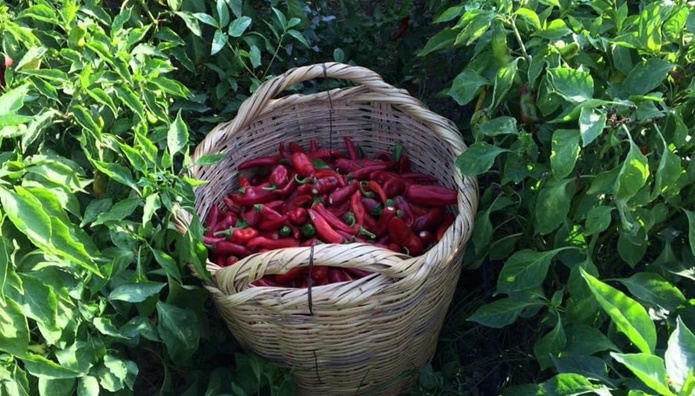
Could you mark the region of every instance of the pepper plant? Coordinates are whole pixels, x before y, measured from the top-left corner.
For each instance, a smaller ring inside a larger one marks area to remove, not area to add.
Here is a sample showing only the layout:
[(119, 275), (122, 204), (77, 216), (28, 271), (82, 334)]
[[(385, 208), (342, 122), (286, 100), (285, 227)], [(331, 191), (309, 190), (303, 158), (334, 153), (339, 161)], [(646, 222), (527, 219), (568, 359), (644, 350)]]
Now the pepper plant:
[(445, 93), (474, 114), (465, 133), (471, 146), (456, 162), (463, 173), (480, 178), (481, 204), (465, 259), (469, 268), (500, 265), (495, 297), (472, 314), (469, 320), (495, 328), (513, 326), (523, 339), (531, 339), (529, 350), (539, 371), (533, 384), (509, 387), (504, 394), (610, 394), (618, 389), (629, 394), (691, 395), (695, 386), (693, 359), (695, 355), (695, 275), (695, 163), (691, 161), (695, 120), (694, 44), (695, 4), (684, 1), (565, 0), (497, 1), (470, 2), (451, 6), (434, 18), (444, 28), (430, 39), (419, 55), (427, 59), (452, 50), (470, 59)]

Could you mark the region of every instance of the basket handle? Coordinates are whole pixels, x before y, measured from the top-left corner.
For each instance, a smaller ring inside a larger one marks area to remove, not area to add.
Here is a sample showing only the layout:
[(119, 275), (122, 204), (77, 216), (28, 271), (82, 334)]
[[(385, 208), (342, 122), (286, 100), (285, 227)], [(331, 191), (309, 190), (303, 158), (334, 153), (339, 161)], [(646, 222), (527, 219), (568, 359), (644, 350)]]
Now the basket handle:
[(422, 103), (408, 94), (406, 90), (396, 88), (385, 82), (379, 74), (365, 67), (353, 66), (336, 62), (328, 62), (294, 68), (263, 83), (252, 96), (245, 101), (239, 109), (237, 115), (230, 125), (225, 125), (224, 131), (238, 131), (254, 120), (263, 113), (268, 105), (281, 93), (292, 86), (299, 83), (319, 78), (329, 78), (346, 80), (363, 85), (373, 92), (388, 96), (390, 102), (394, 104), (412, 116), (422, 121), (439, 124), (444, 123), (451, 127), (451, 122), (425, 109)]

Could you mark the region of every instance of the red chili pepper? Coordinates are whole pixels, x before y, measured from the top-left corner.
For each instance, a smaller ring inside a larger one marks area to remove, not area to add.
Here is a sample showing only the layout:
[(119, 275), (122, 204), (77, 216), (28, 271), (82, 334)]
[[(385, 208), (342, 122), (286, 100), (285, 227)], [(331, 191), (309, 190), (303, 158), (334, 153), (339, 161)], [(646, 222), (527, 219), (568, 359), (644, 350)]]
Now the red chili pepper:
[(293, 224), (298, 225), (302, 225), (309, 220), (308, 214), (305, 208), (299, 207), (287, 213), (289, 221)]
[(208, 236), (204, 236), (203, 243), (206, 245), (212, 246), (220, 242), (225, 240), (225, 237), (220, 236), (218, 237), (212, 236), (206, 235)]
[(415, 220), (419, 216), (415, 214), (409, 202), (401, 195), (396, 195), (393, 199), (395, 203), (395, 207), (403, 213), (402, 217), (408, 227), (411, 227)]
[(337, 188), (344, 184), (344, 180), (339, 176), (328, 176), (326, 177), (320, 178), (313, 184), (312, 193), (320, 195), (328, 193), (333, 191)]
[(332, 158), (337, 159), (342, 159), (347, 158), (347, 154), (344, 152), (337, 150), (329, 150)]
[(338, 217), (328, 210), (326, 208), (321, 202), (313, 207), (313, 210), (325, 219), (328, 224), (335, 230), (341, 230), (345, 232), (349, 233), (353, 235), (357, 233), (358, 230), (351, 227), (346, 224)]
[(264, 219), (259, 223), (258, 228), (264, 231), (274, 231), (282, 226), (287, 224), (288, 219), (287, 213), (279, 218), (275, 219)]
[(413, 203), (418, 204), (432, 206), (440, 206), (455, 205), (458, 201), (458, 192), (455, 190), (441, 186), (429, 185), (421, 185), (413, 184), (408, 186), (405, 192), (405, 197)]
[(313, 184), (301, 184), (303, 185), (299, 185), (295, 191), (297, 195), (297, 196), (306, 195), (312, 196), (314, 192), (312, 192), (314, 187)]
[(290, 153), (294, 154), (295, 153), (301, 153), (306, 154), (306, 152), (304, 148), (298, 144), (290, 141), (289, 146)]
[(380, 199), (382, 203), (385, 203), (387, 199), (387, 195), (383, 189), (381, 185), (379, 185), (376, 181), (372, 180), (367, 183), (367, 187), (372, 191), (377, 194), (377, 195)]
[(252, 285), (262, 287), (275, 287), (279, 286), (277, 283), (271, 280), (264, 277), (264, 278), (259, 279), (251, 283)]
[(356, 268), (345, 268), (344, 270), (354, 278), (352, 279), (359, 279), (368, 276), (373, 274), (371, 272)]
[(346, 201), (338, 205), (333, 205), (328, 208), (329, 211), (334, 215), (339, 218), (342, 218), (350, 209), (350, 201)]
[(290, 236), (298, 240), (300, 240), (302, 236), (301, 234), (301, 230), (296, 225), (290, 224), (288, 226), (290, 230)]
[(390, 198), (403, 194), (407, 186), (405, 180), (400, 178), (390, 178), (383, 183), (383, 190), (386, 196)]
[(328, 267), (324, 266), (314, 266), (311, 270), (311, 277), (315, 285), (322, 285), (327, 284), (328, 278), (327, 280), (328, 272)]
[(286, 150), (284, 142), (281, 142), (279, 143), (278, 152), (281, 159), (290, 159), (290, 153)]
[(5, 78), (5, 71), (6, 69), (11, 67), (14, 61), (13, 60), (10, 56), (6, 55), (3, 64), (0, 64), (0, 88), (4, 88), (6, 83)]
[(334, 230), (322, 216), (312, 209), (308, 209), (309, 216), (316, 230), (318, 237), (325, 242), (330, 243), (336, 243), (338, 244), (343, 243), (343, 237)]
[(353, 181), (345, 186), (337, 189), (330, 193), (328, 199), (328, 203), (331, 205), (338, 205), (348, 201), (351, 196), (356, 192), (359, 186), (358, 181)]
[(643, 155), (647, 155), (648, 151), (648, 147), (645, 145), (646, 146), (642, 146), (641, 145), (640, 150)]
[(262, 219), (262, 215), (253, 208), (251, 208), (242, 213), (242, 219), (243, 219), (247, 222), (249, 226), (254, 227), (258, 225), (258, 224)]
[(291, 177), (288, 183), (283, 187), (274, 191), (274, 192), (277, 197), (285, 197), (289, 195), (294, 192), (298, 184), (294, 177)]
[(373, 172), (387, 170), (393, 167), (394, 163), (392, 160), (388, 162), (383, 162), (369, 166), (360, 168), (356, 170), (350, 172), (348, 176), (358, 180), (365, 180), (369, 178)]
[(430, 231), (426, 230), (423, 230), (418, 233), (418, 236), (425, 246), (435, 241), (435, 236)]
[(435, 234), (435, 238), (436, 242), (439, 242), (442, 238), (445, 233), (453, 223), (455, 221), (455, 217), (452, 213), (448, 212), (444, 215), (444, 219), (441, 224), (437, 229)]
[(366, 213), (365, 214), (365, 209), (362, 202), (362, 195), (360, 191), (355, 191), (350, 200), (350, 210), (354, 213), (356, 220), (356, 224), (363, 225)]
[(342, 179), (344, 179), (344, 177), (334, 170), (332, 169), (316, 169), (315, 174), (315, 178), (319, 179), (327, 177), (336, 177)]
[(378, 237), (381, 237), (388, 229), (390, 222), (392, 218), (397, 216), (397, 209), (393, 207), (388, 207), (387, 205), (384, 209), (379, 218), (375, 228), (371, 231)]
[(284, 165), (280, 164), (274, 168), (270, 174), (268, 179), (272, 186), (278, 187), (282, 187), (288, 183), (289, 171)]
[(329, 283), (337, 283), (342, 282), (339, 269), (335, 268), (330, 268), (328, 272), (328, 279)]
[(424, 230), (428, 230), (438, 226), (443, 221), (445, 212), (442, 207), (436, 206), (438, 207), (432, 207), (426, 215), (416, 218), (411, 228), (414, 232), (418, 232)]
[(279, 274), (275, 275), (275, 281), (282, 285), (287, 285), (293, 281), (301, 277), (303, 270), (299, 267), (295, 267), (290, 270), (284, 274)]
[(350, 158), (350, 159), (355, 160), (359, 158), (358, 150), (357, 149), (354, 143), (349, 137), (343, 137), (344, 142), (346, 146), (346, 149)]
[(225, 263), (227, 267), (237, 263), (239, 260), (239, 258), (235, 256), (231, 256), (227, 258)]
[(317, 141), (315, 140), (317, 139), (311, 139), (309, 145), (309, 152), (312, 154), (318, 151), (319, 150), (319, 146)]
[(234, 212), (240, 212), (241, 210), (241, 205), (237, 204), (230, 195), (229, 197), (224, 197), (223, 200), (224, 205), (226, 205), (228, 210)]
[(400, 159), (398, 161), (398, 171), (400, 174), (407, 173), (411, 171), (411, 163), (409, 157), (405, 155), (402, 155)]
[(391, 154), (384, 152), (380, 152), (375, 155), (375, 158), (381, 161), (388, 161), (392, 159), (391, 156)]
[(272, 239), (268, 237), (262, 236), (258, 236), (248, 241), (247, 246), (250, 249), (259, 249), (264, 248), (272, 250), (277, 249), (295, 247), (299, 246), (299, 242), (295, 239), (290, 237), (284, 238)]
[(313, 203), (313, 199), (311, 195), (297, 195), (287, 202), (285, 204), (280, 211), (283, 212), (291, 212), (298, 208), (303, 207), (309, 207)]
[(391, 40), (394, 41), (399, 39), (403, 37), (403, 36), (406, 32), (408, 28), (409, 16), (404, 16), (400, 21), (399, 25), (399, 29), (392, 35)]
[(363, 197), (362, 200), (363, 207), (365, 208), (366, 212), (373, 216), (380, 216), (383, 210), (383, 205), (376, 200), (377, 199)]
[(321, 243), (316, 237), (311, 237), (313, 238), (308, 239), (300, 244), (300, 246), (305, 247), (311, 246), (313, 245), (317, 245)]
[(259, 157), (247, 160), (238, 165), (238, 169), (243, 170), (255, 167), (273, 166), (278, 165), (281, 159), (279, 155), (274, 155), (276, 156)]
[(260, 214), (264, 220), (275, 220), (279, 219), (283, 216), (275, 210), (266, 205), (258, 204), (257, 204), (253, 206), (254, 210), (255, 210), (260, 213)]
[(245, 244), (250, 240), (258, 236), (259, 232), (254, 228), (248, 227), (243, 229), (238, 228), (234, 228), (229, 239), (230, 241), (241, 245)]
[(402, 246), (407, 249), (408, 254), (412, 256), (416, 256), (422, 253), (423, 249), (422, 241), (417, 237), (401, 218), (393, 216), (389, 221), (388, 228), (389, 235), (395, 243)]
[(396, 252), (402, 252), (402, 247), (398, 244), (394, 242), (392, 242), (387, 245), (387, 247), (388, 249)]
[(218, 266), (222, 267), (226, 266), (226, 257), (222, 256), (218, 256), (215, 261), (215, 262)]
[(291, 163), (294, 168), (299, 175), (303, 177), (314, 177), (315, 169), (311, 159), (306, 153), (300, 152), (293, 152), (291, 156)]
[(352, 172), (357, 170), (362, 167), (356, 162), (352, 160), (345, 158), (338, 158), (335, 162), (335, 167), (339, 172), (346, 173)]
[(215, 253), (219, 255), (223, 255), (227, 256), (232, 255), (240, 257), (245, 257), (250, 253), (247, 247), (228, 241), (222, 241), (215, 244), (214, 249)]
[(248, 178), (244, 176), (240, 176), (239, 181), (239, 185), (241, 189), (244, 189), (248, 187), (251, 187), (251, 184)]
[(232, 194), (232, 199), (240, 205), (245, 206), (251, 206), (257, 204), (266, 203), (272, 201), (277, 197), (275, 191), (270, 191), (263, 188), (264, 187), (257, 186), (253, 187), (246, 187), (243, 194)]
[(310, 153), (310, 158), (311, 156), (312, 160), (316, 159), (328, 162), (332, 159), (331, 152), (329, 149), (322, 148)]
[(228, 228), (234, 225), (237, 221), (237, 217), (235, 213), (231, 212), (226, 212), (221, 220), (212, 227), (210, 229), (207, 234), (209, 235), (213, 235), (217, 232)]
[(213, 204), (211, 207), (207, 217), (204, 223), (204, 227), (209, 229), (213, 227), (219, 220), (219, 210), (218, 206)]

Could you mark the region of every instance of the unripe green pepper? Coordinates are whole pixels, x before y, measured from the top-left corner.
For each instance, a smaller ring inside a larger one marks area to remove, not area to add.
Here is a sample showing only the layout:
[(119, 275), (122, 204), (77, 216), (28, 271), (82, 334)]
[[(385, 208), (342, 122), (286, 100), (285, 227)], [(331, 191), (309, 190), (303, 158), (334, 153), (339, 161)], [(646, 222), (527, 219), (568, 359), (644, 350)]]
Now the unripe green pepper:
[(494, 25), (492, 31), (492, 36), (491, 41), (493, 57), (494, 57), (499, 67), (504, 67), (509, 64), (508, 49), (507, 34), (501, 22), (497, 21)]

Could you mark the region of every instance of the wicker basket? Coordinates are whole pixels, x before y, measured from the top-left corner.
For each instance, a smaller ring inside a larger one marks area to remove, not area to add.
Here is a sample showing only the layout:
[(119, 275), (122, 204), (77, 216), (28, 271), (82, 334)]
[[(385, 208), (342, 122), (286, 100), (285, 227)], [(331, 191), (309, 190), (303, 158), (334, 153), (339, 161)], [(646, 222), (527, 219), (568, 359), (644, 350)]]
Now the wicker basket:
[[(363, 147), (369, 156), (379, 151), (389, 151), (396, 142), (402, 142), (405, 154), (411, 157), (413, 169), (435, 175), (441, 184), (457, 189), (459, 194), (456, 220), (438, 244), (421, 256), (413, 257), (365, 244), (319, 245), (313, 249), (313, 264), (364, 269), (375, 273), (359, 280), (305, 289), (250, 286), (251, 282), (268, 274), (284, 273), (295, 267), (309, 265), (310, 248), (288, 248), (246, 257), (233, 266), (222, 268), (208, 261), (207, 265), (215, 283), (207, 285), (218, 310), (233, 334), (244, 348), (277, 363), (294, 368), (299, 395), (401, 394), (412, 387), (418, 370), (431, 359), (435, 351), (440, 330), (459, 277), (464, 246), (471, 233), (478, 200), (477, 180), (462, 176), (455, 166), (455, 159), (466, 148), (458, 131), (452, 122), (430, 111), (405, 91), (386, 84), (379, 75), (365, 68), (336, 63), (327, 63), (292, 69), (265, 83), (243, 103), (234, 121), (216, 126), (194, 152), (192, 162), (206, 154), (225, 153), (225, 158), (216, 165), (191, 169), (193, 177), (210, 181), (196, 189), (196, 213), (204, 219), (213, 203), (219, 203), (229, 191), (238, 186), (237, 164), (252, 157), (276, 154), (279, 141), (294, 141), (306, 147), (310, 139), (316, 139), (322, 147), (343, 148), (342, 136), (348, 136)], [(276, 99), (279, 94), (296, 84), (318, 78), (332, 78), (353, 81), (357, 86), (306, 95), (295, 94)], [(189, 214), (181, 211), (174, 223), (184, 233), (191, 219)]]

